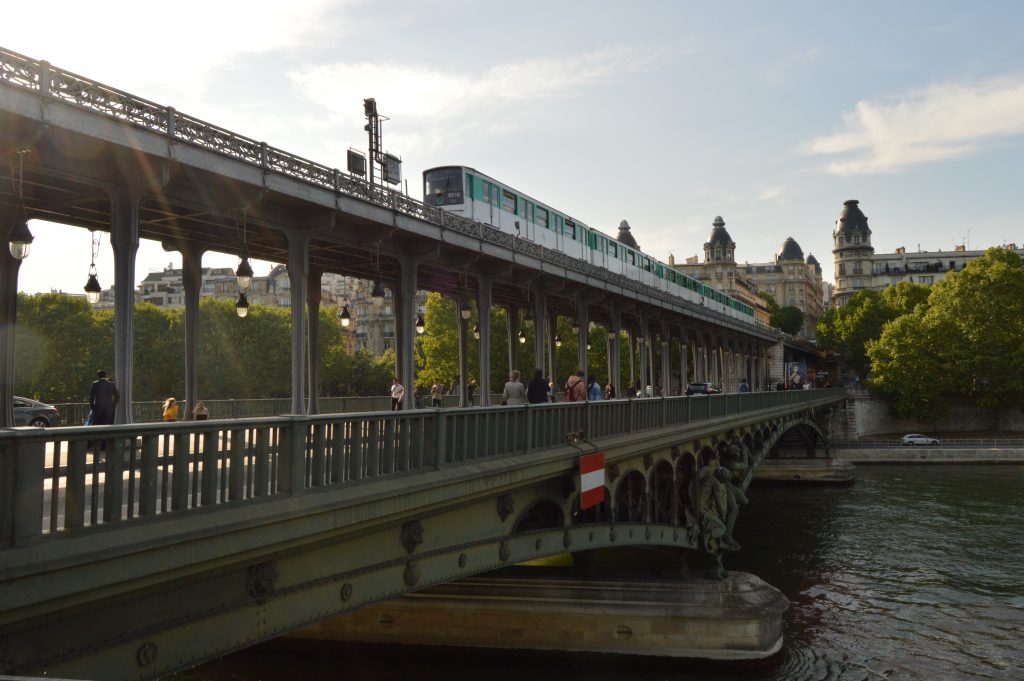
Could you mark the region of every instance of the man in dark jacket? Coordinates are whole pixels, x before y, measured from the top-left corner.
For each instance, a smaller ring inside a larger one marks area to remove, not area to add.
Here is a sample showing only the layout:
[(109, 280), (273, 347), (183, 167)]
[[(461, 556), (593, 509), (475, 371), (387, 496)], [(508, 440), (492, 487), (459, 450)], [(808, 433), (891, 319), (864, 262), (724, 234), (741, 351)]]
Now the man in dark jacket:
[(106, 378), (106, 370), (98, 370), (97, 375), (97, 380), (91, 384), (89, 403), (92, 416), (91, 425), (106, 425), (114, 423), (115, 408), (119, 401), (120, 396), (115, 384)]
[(549, 400), (548, 392), (549, 388), (548, 382), (543, 378), (542, 369), (538, 368), (535, 372), (533, 379), (527, 384), (527, 399), (530, 404), (547, 403)]

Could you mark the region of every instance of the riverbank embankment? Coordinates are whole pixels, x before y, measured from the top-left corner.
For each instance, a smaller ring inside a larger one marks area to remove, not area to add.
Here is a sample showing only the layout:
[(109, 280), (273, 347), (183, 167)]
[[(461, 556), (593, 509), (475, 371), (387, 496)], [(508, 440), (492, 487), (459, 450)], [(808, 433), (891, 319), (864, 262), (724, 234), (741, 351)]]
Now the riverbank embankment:
[(914, 447), (872, 448), (833, 448), (830, 453), (834, 459), (860, 465), (885, 464), (1024, 464), (1024, 447), (1002, 448), (961, 448), (927, 447)]

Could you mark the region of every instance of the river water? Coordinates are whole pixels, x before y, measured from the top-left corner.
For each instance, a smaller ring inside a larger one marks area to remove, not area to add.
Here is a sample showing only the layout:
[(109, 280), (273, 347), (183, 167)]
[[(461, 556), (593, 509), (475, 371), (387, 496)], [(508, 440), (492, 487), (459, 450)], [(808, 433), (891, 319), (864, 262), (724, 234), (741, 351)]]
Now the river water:
[(547, 656), (486, 652), (472, 654), (406, 649), (382, 650), (330, 645), (296, 647), (272, 643), (237, 653), (174, 677), (175, 681), (282, 681), (286, 679), (366, 681), (421, 679), (512, 681), (696, 681), (700, 679), (767, 681), (819, 681), (1024, 679), (1024, 466), (858, 466), (856, 485), (842, 488), (812, 487), (753, 488), (735, 530), (743, 550), (728, 557), (726, 567), (753, 572), (781, 590), (792, 602), (786, 617), (785, 650), (768, 662), (745, 667), (696, 666), (691, 662), (641, 660), (600, 656)]

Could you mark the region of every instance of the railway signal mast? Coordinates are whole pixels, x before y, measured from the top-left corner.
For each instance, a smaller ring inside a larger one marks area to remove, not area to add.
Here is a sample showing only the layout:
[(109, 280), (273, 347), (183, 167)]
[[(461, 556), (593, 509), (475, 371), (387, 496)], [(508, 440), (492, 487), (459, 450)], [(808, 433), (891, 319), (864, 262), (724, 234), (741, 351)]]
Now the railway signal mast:
[(391, 184), (401, 184), (401, 158), (382, 151), (381, 142), (381, 123), (389, 119), (378, 114), (375, 98), (366, 98), (364, 102), (364, 113), (368, 122), (364, 127), (369, 137), (369, 182), (373, 187), (375, 179), (375, 167), (379, 165), (381, 181)]

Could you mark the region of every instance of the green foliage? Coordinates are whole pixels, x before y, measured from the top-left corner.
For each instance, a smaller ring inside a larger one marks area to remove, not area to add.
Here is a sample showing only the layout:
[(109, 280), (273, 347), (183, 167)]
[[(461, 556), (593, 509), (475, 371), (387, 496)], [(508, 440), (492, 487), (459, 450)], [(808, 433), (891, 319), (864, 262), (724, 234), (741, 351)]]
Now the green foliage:
[(926, 303), (914, 302), (919, 293), (911, 289), (892, 294), (893, 299), (903, 301), (904, 309), (913, 305), (913, 311), (886, 325), (877, 341), (867, 344), (872, 366), (872, 385), (894, 399), (894, 407), (902, 414), (933, 420), (945, 407), (938, 403), (950, 395), (971, 396), (980, 405), (996, 413), (1003, 409), (1024, 406), (1024, 267), (1019, 256), (1005, 249), (993, 248), (958, 273), (952, 273), (933, 287)]
[(959, 376), (957, 370), (964, 347), (957, 342), (952, 327), (922, 310), (902, 316), (887, 324), (879, 339), (867, 341), (867, 351), (872, 363), (871, 385), (889, 398), (894, 409), (901, 417), (913, 417), (928, 422), (934, 422), (945, 416), (948, 410), (948, 393), (956, 388)]
[[(80, 297), (54, 294), (19, 295), (15, 350), (15, 393), (55, 403), (84, 401), (97, 369), (106, 369), (114, 380), (113, 311), (95, 311)], [(245, 320), (238, 318), (232, 301), (206, 298), (200, 300), (198, 352), (199, 391), (202, 399), (288, 397), (291, 390), (291, 318), (289, 310), (252, 305)], [(133, 398), (138, 401), (161, 400), (169, 396), (184, 397), (185, 375), (185, 334), (183, 309), (164, 309), (147, 303), (136, 305), (134, 324), (135, 329)], [(394, 350), (375, 358), (366, 351), (349, 354), (332, 309), (321, 309), (317, 342), (320, 354), (322, 394), (330, 395), (385, 395), (394, 371)]]
[(798, 308), (794, 306), (784, 306), (776, 310), (771, 317), (771, 325), (791, 335), (796, 335), (802, 329), (804, 320), (804, 313)]

